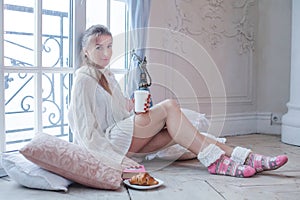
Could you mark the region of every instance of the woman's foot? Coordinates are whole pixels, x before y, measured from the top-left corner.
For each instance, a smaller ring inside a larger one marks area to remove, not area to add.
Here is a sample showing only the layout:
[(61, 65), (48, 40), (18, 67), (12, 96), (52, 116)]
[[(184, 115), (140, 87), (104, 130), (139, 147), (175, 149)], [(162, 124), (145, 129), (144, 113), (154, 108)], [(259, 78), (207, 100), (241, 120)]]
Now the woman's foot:
[(258, 172), (269, 170), (273, 170), (277, 169), (282, 166), (288, 161), (288, 157), (285, 155), (281, 155), (274, 157), (265, 156), (258, 154), (250, 153), (245, 163), (245, 164), (250, 166), (252, 167)]
[(256, 172), (256, 170), (250, 166), (249, 165), (245, 165), (239, 164), (224, 155), (223, 154), (220, 158), (208, 167), (208, 171), (212, 174), (226, 175), (236, 177), (245, 178), (253, 176)]

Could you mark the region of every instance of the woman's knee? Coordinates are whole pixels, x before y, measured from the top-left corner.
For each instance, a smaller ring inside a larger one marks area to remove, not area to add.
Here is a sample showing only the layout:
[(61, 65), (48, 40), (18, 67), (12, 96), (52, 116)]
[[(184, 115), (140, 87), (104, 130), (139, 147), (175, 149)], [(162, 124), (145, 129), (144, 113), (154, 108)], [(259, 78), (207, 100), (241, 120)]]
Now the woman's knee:
[(176, 109), (180, 109), (180, 108), (176, 100), (172, 99), (167, 99), (163, 101), (163, 105), (166, 109), (167, 110), (172, 109), (172, 110)]

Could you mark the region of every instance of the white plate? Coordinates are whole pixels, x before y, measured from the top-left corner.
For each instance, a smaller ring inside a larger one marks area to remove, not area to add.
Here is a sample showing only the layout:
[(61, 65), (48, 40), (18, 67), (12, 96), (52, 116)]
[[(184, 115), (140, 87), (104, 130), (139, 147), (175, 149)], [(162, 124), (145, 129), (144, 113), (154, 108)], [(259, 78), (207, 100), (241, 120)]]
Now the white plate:
[(130, 187), (135, 189), (142, 190), (146, 190), (156, 188), (161, 186), (161, 184), (162, 186), (164, 182), (163, 181), (156, 178), (154, 179), (159, 182), (157, 183), (159, 184), (148, 186), (143, 186), (130, 184), (129, 179), (127, 179), (123, 181), (124, 183), (125, 184)]

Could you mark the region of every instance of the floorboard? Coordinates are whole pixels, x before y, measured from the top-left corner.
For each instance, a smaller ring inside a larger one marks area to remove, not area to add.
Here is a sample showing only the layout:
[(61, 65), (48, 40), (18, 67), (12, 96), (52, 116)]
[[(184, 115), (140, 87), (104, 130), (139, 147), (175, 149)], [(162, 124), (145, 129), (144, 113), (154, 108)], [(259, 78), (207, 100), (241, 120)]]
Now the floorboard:
[(236, 178), (225, 176), (210, 175), (205, 168), (196, 159), (192, 160), (172, 162), (166, 161), (153, 161), (144, 163), (153, 176), (158, 178), (164, 181), (164, 185), (156, 189), (148, 190), (138, 190), (122, 186), (119, 190), (115, 191), (99, 190), (85, 187), (78, 184), (71, 185), (68, 192), (54, 192), (30, 189), (22, 187), (8, 177), (0, 178), (0, 199), (19, 200), (19, 199), (26, 200), (61, 200), (96, 200), (100, 199), (131, 200), (149, 200), (158, 199), (162, 200), (203, 199), (221, 199), (236, 200), (245, 199), (249, 200), (268, 199), (299, 199), (300, 191), (300, 147), (285, 144), (280, 141), (280, 136), (276, 135), (253, 134), (249, 135), (227, 137), (227, 143), (230, 145), (240, 145), (250, 148), (254, 151), (259, 153), (272, 155), (285, 154), (289, 156), (289, 162), (283, 167), (277, 170), (264, 172), (258, 174), (251, 178)]

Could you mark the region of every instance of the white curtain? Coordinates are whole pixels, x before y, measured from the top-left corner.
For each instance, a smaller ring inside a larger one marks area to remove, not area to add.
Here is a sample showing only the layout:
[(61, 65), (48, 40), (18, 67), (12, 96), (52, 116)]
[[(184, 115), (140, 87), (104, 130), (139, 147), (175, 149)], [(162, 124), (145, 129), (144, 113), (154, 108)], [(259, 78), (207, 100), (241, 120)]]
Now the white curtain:
[[(142, 58), (144, 58), (145, 54), (147, 38), (147, 30), (149, 18), (150, 10), (151, 0), (127, 0), (129, 11), (130, 19), (129, 17), (130, 23), (130, 40), (131, 42), (130, 47), (134, 49), (136, 54)], [(138, 89), (140, 80), (140, 76), (141, 70), (139, 69), (137, 60), (131, 58), (129, 69), (127, 86), (126, 87), (126, 93), (128, 97), (132, 97), (134, 90)]]

